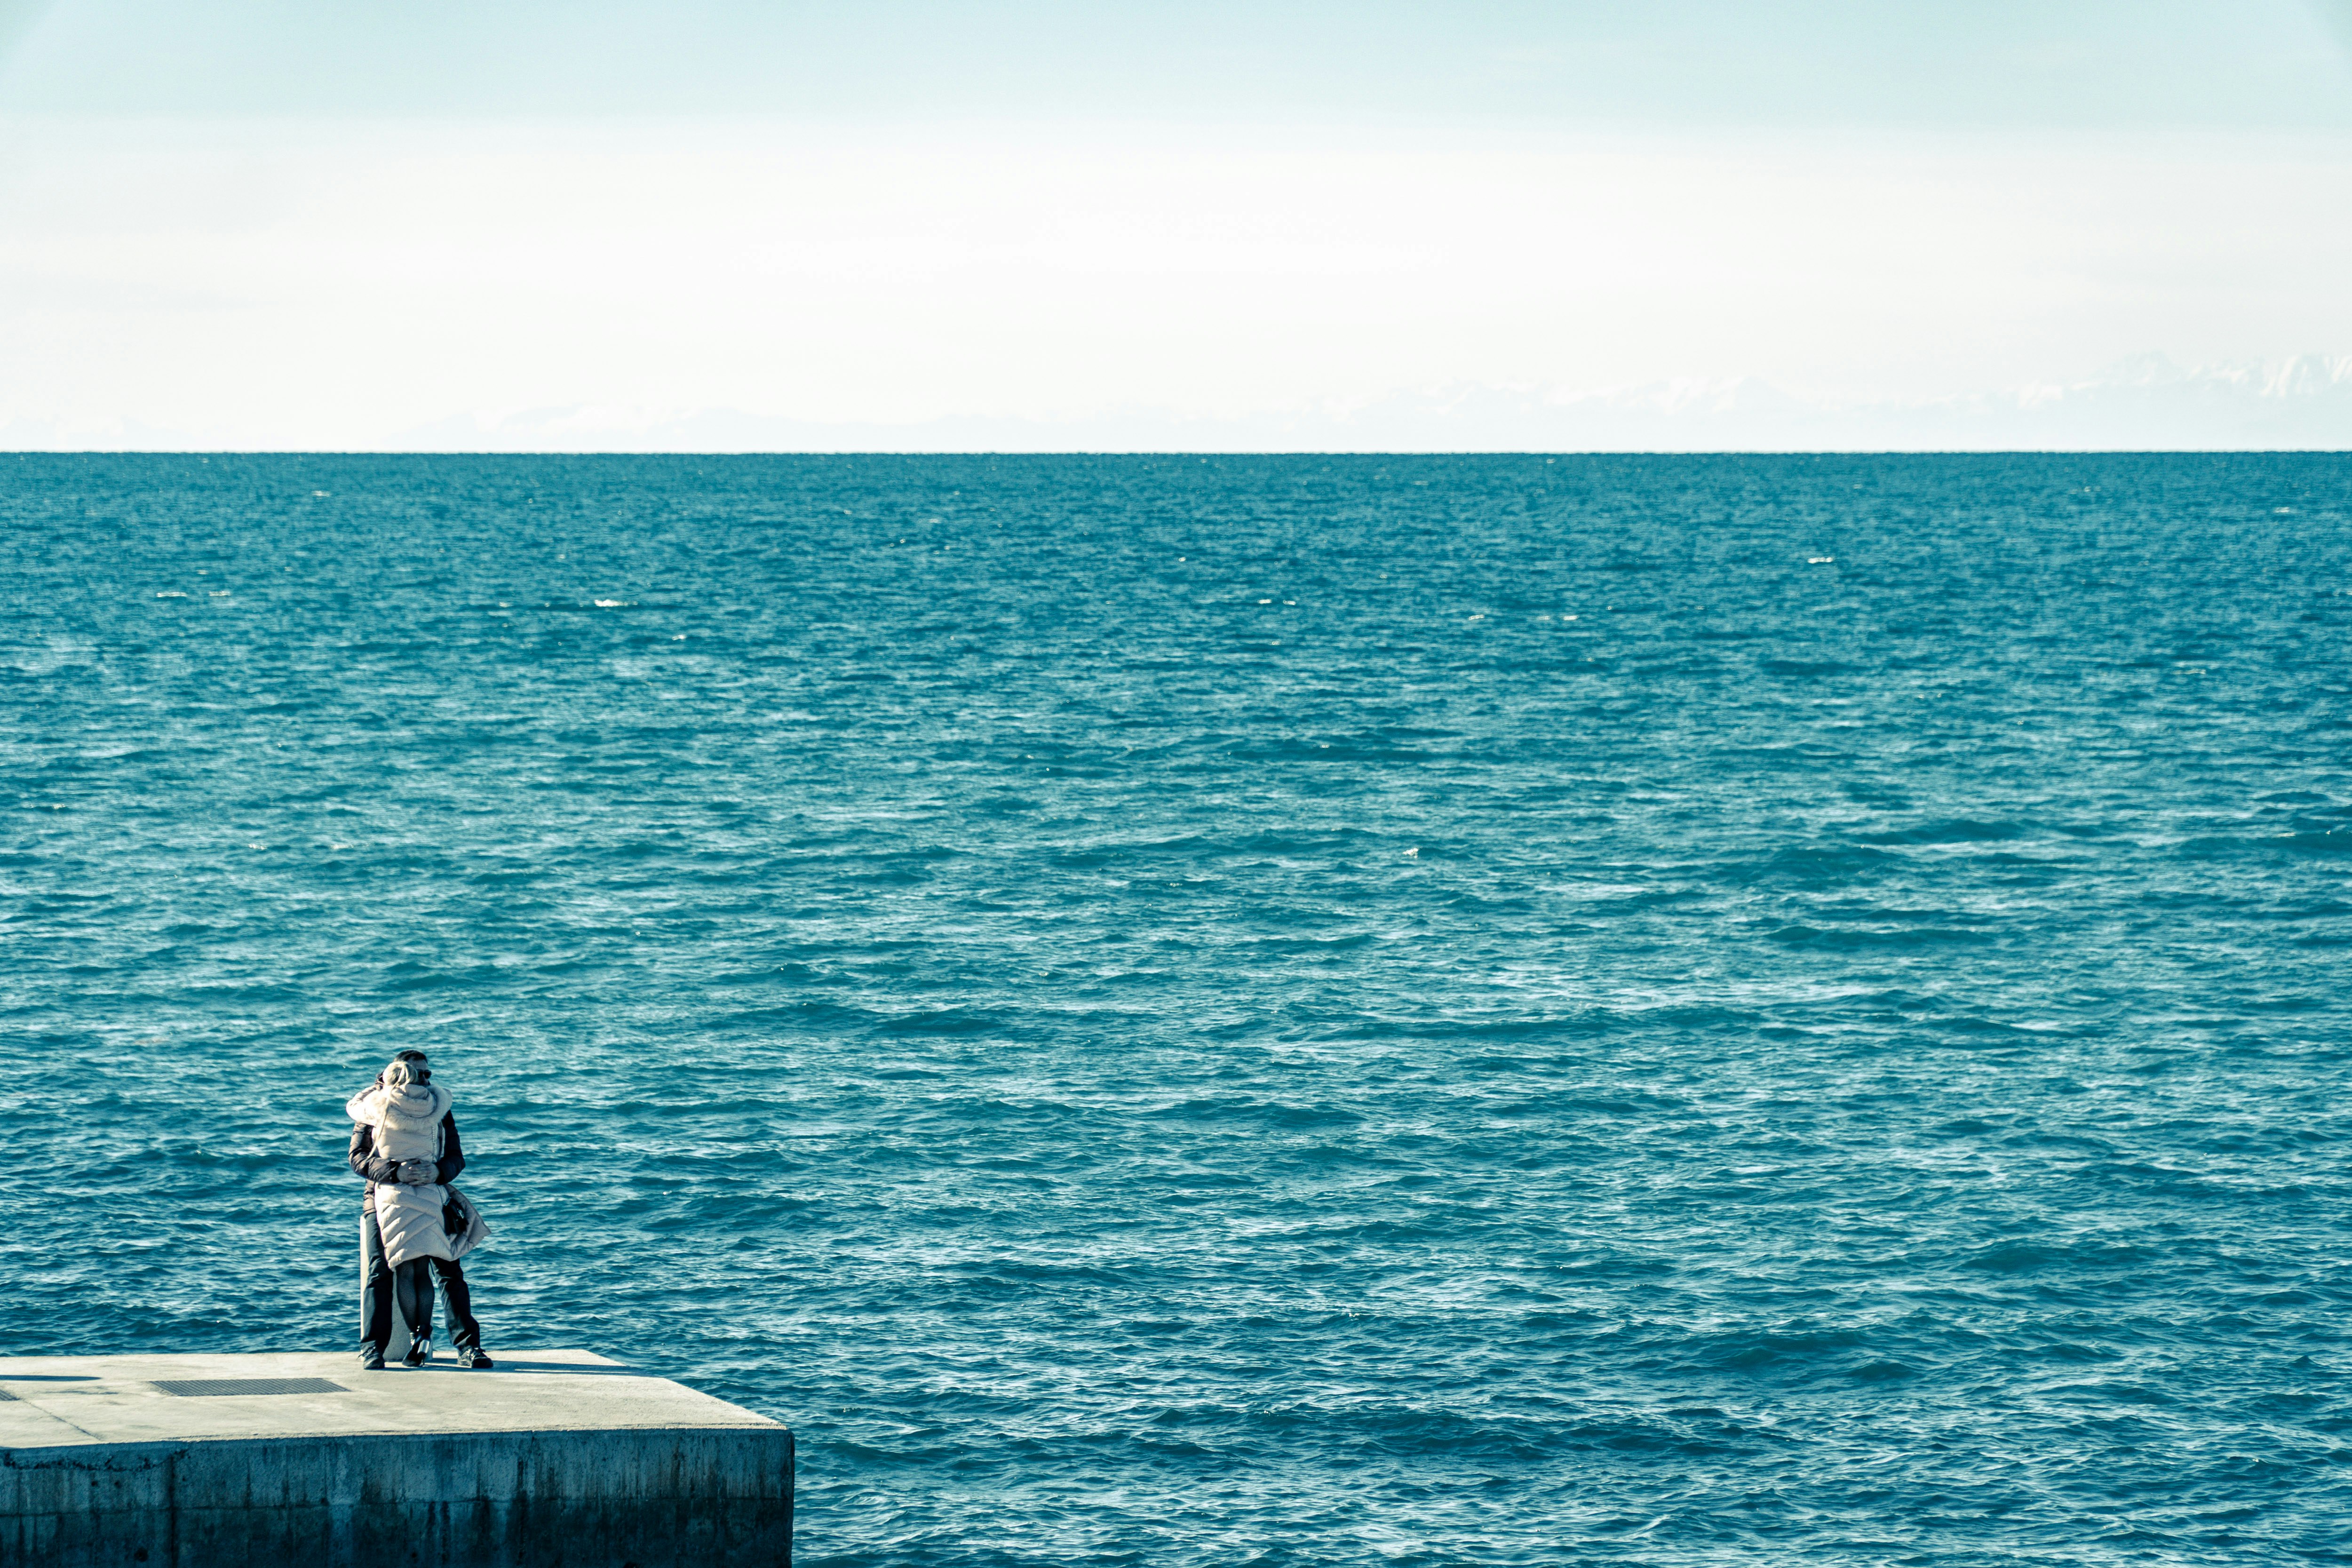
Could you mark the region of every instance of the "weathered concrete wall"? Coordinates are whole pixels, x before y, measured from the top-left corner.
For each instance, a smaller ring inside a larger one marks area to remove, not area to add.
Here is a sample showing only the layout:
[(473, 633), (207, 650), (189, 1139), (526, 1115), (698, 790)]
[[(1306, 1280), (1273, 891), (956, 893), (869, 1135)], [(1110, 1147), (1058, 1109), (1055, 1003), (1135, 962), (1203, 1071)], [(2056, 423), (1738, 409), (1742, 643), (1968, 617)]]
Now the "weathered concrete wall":
[(724, 1429), (627, 1429), (379, 1435), (98, 1444), (0, 1450), (0, 1564), (7, 1568), (714, 1568), (790, 1563), (794, 1459), (793, 1433), (780, 1426)]

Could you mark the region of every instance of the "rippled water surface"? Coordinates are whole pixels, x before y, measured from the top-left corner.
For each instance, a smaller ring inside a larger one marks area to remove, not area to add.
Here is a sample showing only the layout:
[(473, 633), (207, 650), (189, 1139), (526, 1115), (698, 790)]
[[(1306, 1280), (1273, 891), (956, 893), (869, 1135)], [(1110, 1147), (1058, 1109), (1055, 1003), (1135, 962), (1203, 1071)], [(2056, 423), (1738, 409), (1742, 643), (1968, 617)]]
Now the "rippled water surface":
[(431, 1051), (501, 1241), (471, 1265), (491, 1347), (594, 1347), (786, 1419), (802, 1436), (800, 1560), (823, 1564), (2342, 1562), (2352, 1556), (2352, 1115), (2345, 1102), (2352, 1031), (2352, 458), (0, 458), (0, 1011), (8, 1353), (344, 1347), (353, 1336), (352, 1214), (340, 1105), (398, 1047)]

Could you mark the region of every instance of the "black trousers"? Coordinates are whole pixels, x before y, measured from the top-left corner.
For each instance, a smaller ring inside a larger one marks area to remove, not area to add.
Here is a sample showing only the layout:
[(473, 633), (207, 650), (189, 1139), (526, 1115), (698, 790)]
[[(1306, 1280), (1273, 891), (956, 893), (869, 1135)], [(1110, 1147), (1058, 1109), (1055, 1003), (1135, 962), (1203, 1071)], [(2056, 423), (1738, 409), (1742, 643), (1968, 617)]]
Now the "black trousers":
[(471, 1311), (469, 1289), (458, 1261), (436, 1258), (414, 1258), (395, 1269), (386, 1262), (376, 1216), (371, 1207), (363, 1212), (363, 1237), (366, 1263), (362, 1306), (362, 1343), (381, 1349), (389, 1342), (396, 1296), (395, 1275), (405, 1275), (414, 1305), (407, 1323), (413, 1338), (422, 1338), (429, 1331), (434, 1307), (434, 1281), (436, 1275), (447, 1304), (446, 1319), (453, 1345), (462, 1347), (480, 1345), (480, 1327)]

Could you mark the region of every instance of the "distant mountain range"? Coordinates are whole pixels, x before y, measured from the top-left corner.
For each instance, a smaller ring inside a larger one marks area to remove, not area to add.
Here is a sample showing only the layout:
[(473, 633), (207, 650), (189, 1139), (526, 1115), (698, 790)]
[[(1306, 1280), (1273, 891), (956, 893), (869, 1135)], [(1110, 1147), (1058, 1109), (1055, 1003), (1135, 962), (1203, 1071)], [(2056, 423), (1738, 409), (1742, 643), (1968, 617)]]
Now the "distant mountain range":
[[(414, 451), (1635, 451), (2352, 449), (2352, 356), (2299, 355), (2279, 361), (2184, 369), (2159, 353), (2126, 361), (2087, 381), (1910, 400), (1863, 400), (1804, 395), (1758, 379), (1664, 382), (1588, 391), (1461, 384), (1398, 393), (1366, 402), (1225, 418), (1199, 418), (1140, 406), (1064, 420), (970, 416), (898, 424), (796, 420), (730, 409), (671, 412), (578, 405), (463, 416), (359, 445), (359, 449)], [(249, 444), (130, 424), (100, 432), (50, 428), (22, 420), (0, 425), (0, 449), (251, 449)]]
[(2352, 449), (2352, 356), (2298, 355), (2283, 361), (2183, 369), (2158, 353), (2132, 359), (2091, 380), (1908, 401), (1811, 398), (1759, 380), (1667, 382), (1583, 392), (1463, 384), (1395, 394), (1367, 403), (1223, 419), (1193, 418), (1142, 407), (1066, 421), (961, 417), (904, 425), (794, 421), (721, 409), (668, 416), (575, 406), (453, 420), (408, 433), (394, 444), (402, 449), (724, 451), (873, 450), (1224, 450), (1262, 451), (1688, 450)]

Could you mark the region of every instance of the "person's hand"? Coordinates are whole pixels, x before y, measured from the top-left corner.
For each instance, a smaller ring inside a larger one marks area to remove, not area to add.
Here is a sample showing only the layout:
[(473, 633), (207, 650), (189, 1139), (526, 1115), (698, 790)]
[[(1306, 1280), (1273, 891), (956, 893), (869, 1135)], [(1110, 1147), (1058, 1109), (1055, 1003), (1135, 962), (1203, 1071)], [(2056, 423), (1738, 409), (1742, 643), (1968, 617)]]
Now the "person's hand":
[(399, 1170), (399, 1181), (404, 1184), (418, 1185), (434, 1184), (437, 1173), (434, 1163), (421, 1160), (413, 1160), (402, 1163)]

